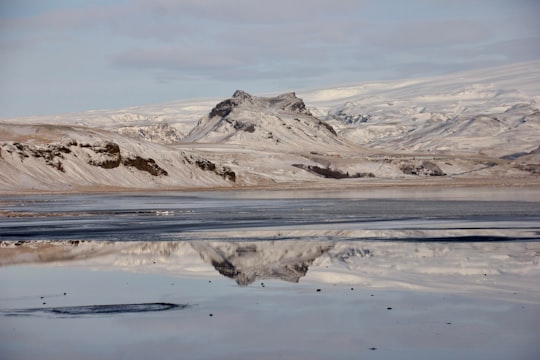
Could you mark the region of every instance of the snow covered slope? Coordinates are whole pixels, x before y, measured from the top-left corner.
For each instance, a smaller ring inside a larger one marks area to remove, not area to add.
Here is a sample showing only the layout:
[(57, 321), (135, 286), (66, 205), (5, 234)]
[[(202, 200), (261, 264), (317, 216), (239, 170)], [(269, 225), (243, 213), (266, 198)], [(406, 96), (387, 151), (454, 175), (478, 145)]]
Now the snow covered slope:
[(537, 148), (540, 137), (540, 60), (484, 70), (471, 71), (434, 78), (374, 83), (308, 92), (300, 95), (316, 108), (311, 111), (332, 124), (337, 131), (352, 142), (372, 148), (387, 150), (489, 154), (498, 157), (518, 152), (528, 152)]
[(196, 122), (219, 100), (215, 99), (194, 99), (173, 102), (169, 103), (134, 107), (116, 110), (93, 110), (76, 113), (68, 113), (49, 116), (33, 116), (5, 119), (0, 120), (0, 123), (23, 124), (55, 124), (99, 128), (114, 131), (139, 139), (143, 139), (161, 143), (167, 143), (176, 142), (191, 130)]
[(305, 150), (310, 148), (319, 149), (323, 146), (344, 144), (331, 126), (312, 115), (306, 108), (304, 102), (293, 93), (288, 93), (273, 97), (256, 97), (238, 89), (231, 98), (217, 104), (208, 115), (203, 117), (184, 140), (186, 142), (216, 143), (227, 144), (252, 144), (258, 147), (272, 147), (284, 145), (288, 148), (295, 148)]
[(159, 144), (135, 140), (109, 131), (92, 128), (60, 125), (8, 125), (4, 124), (0, 133), (11, 140), (0, 144), (0, 190), (23, 190), (66, 191), (96, 187), (139, 188), (143, 189), (165, 187), (228, 186), (235, 181), (234, 173), (228, 168), (212, 162), (188, 150), (172, 148)]
[(433, 78), (375, 83), (299, 92), (304, 101), (292, 93), (263, 97), (254, 96), (238, 90), (229, 100), (196, 100), (110, 111), (103, 110), (46, 117), (42, 116), (0, 120), (0, 191), (29, 190), (81, 190), (95, 188), (180, 188), (250, 186), (299, 186), (307, 183), (330, 187), (338, 178), (347, 183), (388, 180), (407, 180), (431, 177), (445, 177), (448, 181), (467, 178), (482, 179), (518, 179), (537, 184), (540, 172), (540, 60), (490, 69), (473, 71)]

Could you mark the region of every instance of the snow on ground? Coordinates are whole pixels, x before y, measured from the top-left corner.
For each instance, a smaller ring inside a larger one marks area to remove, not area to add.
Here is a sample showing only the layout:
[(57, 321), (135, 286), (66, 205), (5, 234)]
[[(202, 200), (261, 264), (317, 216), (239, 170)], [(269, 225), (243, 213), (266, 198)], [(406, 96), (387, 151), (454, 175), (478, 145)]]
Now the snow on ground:
[[(0, 191), (60, 190), (65, 191), (98, 188), (175, 188), (285, 185), (306, 182), (326, 184), (328, 178), (356, 178), (358, 183), (367, 182), (366, 178), (407, 180), (443, 176), (457, 180), (468, 178), (506, 178), (537, 182), (540, 171), (540, 109), (540, 61), (536, 61), (431, 78), (370, 83), (325, 89), (301, 91), (260, 98), (238, 90), (230, 99), (192, 100), (117, 110), (100, 110), (54, 116), (40, 116), (0, 120)], [(108, 142), (120, 150), (118, 154), (108, 154), (99, 147)]]
[(540, 61), (534, 61), (484, 70), (477, 70), (433, 78), (378, 83), (299, 93), (308, 104), (313, 104), (319, 117), (326, 119), (348, 139), (362, 145), (385, 150), (395, 149), (405, 151), (437, 151), (475, 153), (482, 152), (497, 156), (509, 155), (512, 151), (532, 151), (537, 147), (540, 130)]
[(130, 126), (148, 126), (162, 123), (166, 123), (186, 133), (191, 129), (196, 121), (210, 110), (209, 109), (220, 99), (191, 99), (159, 104), (133, 107), (115, 110), (92, 110), (75, 113), (67, 113), (55, 115), (40, 115), (5, 119), (1, 119), (0, 122), (16, 124), (51, 124), (74, 125), (89, 127), (95, 127), (107, 129), (112, 129)]

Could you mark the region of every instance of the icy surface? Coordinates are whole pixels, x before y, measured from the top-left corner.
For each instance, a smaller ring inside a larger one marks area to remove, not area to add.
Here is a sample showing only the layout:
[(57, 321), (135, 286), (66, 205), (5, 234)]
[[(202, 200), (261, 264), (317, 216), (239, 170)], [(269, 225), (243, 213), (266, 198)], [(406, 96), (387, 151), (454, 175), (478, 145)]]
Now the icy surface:
[(280, 191), (131, 193), (127, 194), (5, 196), (1, 198), (0, 241), (0, 351), (8, 358), (29, 358), (54, 359), (68, 356), (143, 359), (159, 352), (160, 356), (200, 359), (307, 358), (313, 359), (375, 357), (386, 359), (465, 359), (535, 359), (538, 352), (540, 301), (539, 228), (540, 218), (537, 189), (517, 188), (494, 191), (490, 188), (407, 190), (393, 188), (370, 191)]

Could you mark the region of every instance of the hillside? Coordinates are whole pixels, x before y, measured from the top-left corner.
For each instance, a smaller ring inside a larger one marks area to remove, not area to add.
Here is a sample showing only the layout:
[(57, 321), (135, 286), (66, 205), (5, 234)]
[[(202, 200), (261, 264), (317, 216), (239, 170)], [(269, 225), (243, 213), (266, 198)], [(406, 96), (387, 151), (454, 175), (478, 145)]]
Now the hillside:
[(540, 154), (538, 150), (540, 135), (540, 62), (536, 61), (433, 78), (373, 83), (299, 92), (301, 98), (291, 92), (275, 96), (258, 97), (239, 90), (229, 99), (181, 101), (174, 103), (109, 111), (103, 110), (46, 117), (40, 116), (0, 120), (0, 191), (78, 191), (116, 189), (179, 189), (238, 187), (300, 187), (304, 186), (327, 187), (340, 181), (340, 186), (376, 185), (387, 184), (482, 182), (510, 184), (539, 184)]
[(301, 150), (318, 149), (324, 146), (335, 145), (344, 145), (342, 140), (330, 125), (313, 116), (306, 108), (304, 102), (293, 93), (288, 93), (273, 97), (256, 97), (238, 89), (232, 97), (217, 104), (208, 115), (202, 117), (194, 128), (182, 142), (212, 143), (245, 145), (252, 144), (257, 147), (267, 147), (284, 146)]
[(116, 188), (143, 188), (211, 186), (223, 187), (235, 182), (235, 176), (231, 169), (215, 164), (191, 151), (171, 148), (161, 144), (135, 140), (109, 131), (92, 128), (58, 125), (2, 125), (2, 136), (12, 140), (0, 143), (0, 190), (7, 191), (23, 190), (56, 191), (75, 191), (83, 189)]

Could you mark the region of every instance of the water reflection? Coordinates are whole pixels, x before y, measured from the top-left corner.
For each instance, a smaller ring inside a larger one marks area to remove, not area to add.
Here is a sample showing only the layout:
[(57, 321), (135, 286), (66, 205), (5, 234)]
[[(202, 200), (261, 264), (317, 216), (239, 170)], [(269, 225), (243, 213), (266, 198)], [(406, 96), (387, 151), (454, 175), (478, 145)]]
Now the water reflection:
[[(0, 352), (7, 358), (115, 358), (146, 359), (154, 357), (201, 359), (252, 359), (268, 358), (353, 359), (374, 357), (392, 359), (463, 358), (498, 359), (518, 358), (536, 359), (538, 352), (540, 301), (540, 243), (535, 241), (471, 242), (340, 241), (313, 240), (238, 241), (221, 241), (118, 242), (86, 241), (0, 242), (0, 332)], [(101, 344), (97, 355), (95, 343)]]
[(61, 241), (4, 242), (0, 248), (0, 266), (23, 264), (44, 264), (108, 270), (163, 274), (179, 277), (215, 277), (219, 274), (234, 280), (238, 285), (245, 286), (268, 279), (297, 283), (302, 280), (321, 283), (344, 284), (358, 284), (381, 288), (415, 288), (472, 291), (481, 290), (514, 291), (517, 285), (522, 286), (533, 297), (540, 297), (540, 289), (534, 284), (540, 274), (540, 243), (533, 241), (491, 242), (421, 242), (284, 240), (280, 241), (189, 241), (141, 242)]

